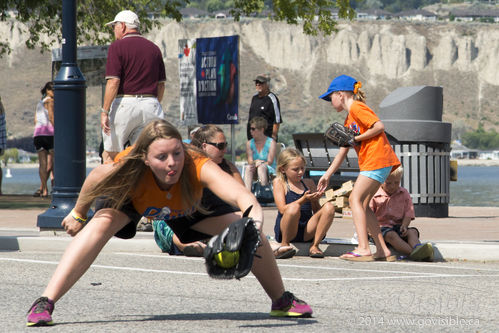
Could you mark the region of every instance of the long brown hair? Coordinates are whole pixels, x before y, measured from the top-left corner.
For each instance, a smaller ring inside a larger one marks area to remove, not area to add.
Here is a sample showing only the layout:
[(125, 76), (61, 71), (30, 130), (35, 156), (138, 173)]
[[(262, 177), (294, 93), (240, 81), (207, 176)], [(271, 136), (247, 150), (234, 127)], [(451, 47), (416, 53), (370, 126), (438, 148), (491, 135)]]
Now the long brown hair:
[[(115, 209), (119, 209), (130, 200), (134, 191), (138, 186), (146, 171), (149, 167), (144, 163), (149, 147), (155, 140), (162, 139), (176, 139), (182, 142), (182, 138), (178, 130), (170, 123), (165, 120), (156, 120), (149, 123), (142, 131), (134, 146), (128, 155), (115, 165), (114, 170), (102, 181), (80, 198), (83, 204), (87, 204), (92, 202), (98, 197), (104, 197), (110, 201), (110, 206)], [(196, 174), (194, 163), (190, 153), (195, 151), (197, 154), (203, 154), (196, 149), (183, 144), (185, 155), (184, 165), (179, 179), (182, 195), (182, 203), (184, 208), (193, 207), (198, 210), (203, 211), (198, 199), (193, 194), (193, 182), (191, 176)]]

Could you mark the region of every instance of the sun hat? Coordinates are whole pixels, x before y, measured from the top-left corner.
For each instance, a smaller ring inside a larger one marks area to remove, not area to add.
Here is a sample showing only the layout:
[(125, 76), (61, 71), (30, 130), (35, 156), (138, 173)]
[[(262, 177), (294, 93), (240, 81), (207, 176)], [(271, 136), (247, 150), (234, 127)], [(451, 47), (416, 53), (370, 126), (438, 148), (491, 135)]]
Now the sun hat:
[(118, 22), (123, 22), (131, 25), (135, 25), (137, 28), (140, 24), (140, 22), (138, 16), (133, 12), (129, 10), (123, 10), (116, 15), (113, 21), (109, 22), (105, 24), (107, 26), (112, 25)]
[(318, 97), (327, 101), (331, 101), (331, 97), (330, 96), (333, 92), (338, 91), (351, 91), (356, 93), (356, 88), (360, 87), (361, 85), (359, 81), (359, 87), (356, 87), (357, 80), (352, 77), (345, 75), (341, 75), (332, 80), (332, 81), (327, 91), (323, 94)]

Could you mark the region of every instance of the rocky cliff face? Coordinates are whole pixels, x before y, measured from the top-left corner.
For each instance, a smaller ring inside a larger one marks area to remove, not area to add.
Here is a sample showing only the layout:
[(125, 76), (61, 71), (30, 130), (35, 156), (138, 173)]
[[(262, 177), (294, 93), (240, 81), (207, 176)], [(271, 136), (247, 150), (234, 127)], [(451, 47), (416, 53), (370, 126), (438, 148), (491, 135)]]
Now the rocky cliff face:
[[(282, 128), (283, 133), (297, 131), (304, 128), (319, 130), (328, 122), (337, 117), (329, 105), (317, 98), (327, 87), (334, 76), (345, 73), (355, 77), (362, 82), (368, 97), (368, 104), (376, 111), (381, 101), (391, 92), (400, 86), (427, 85), (442, 86), (444, 95), (444, 121), (453, 122), (455, 130), (475, 128), (480, 120), (486, 129), (499, 127), (499, 122), (494, 107), (499, 100), (499, 28), (497, 24), (370, 22), (340, 22), (339, 32), (327, 37), (311, 37), (303, 34), (300, 27), (258, 19), (253, 19), (235, 23), (230, 20), (186, 21), (181, 24), (169, 21), (148, 35), (163, 51), (167, 68), (167, 90), (163, 106), (171, 121), (177, 121), (179, 116), (177, 51), (178, 39), (232, 35), (240, 35), (240, 115), (244, 125), (251, 97), (254, 93), (253, 78), (259, 73), (268, 73), (272, 78), (271, 87), (279, 96), (286, 124)], [(14, 53), (0, 60), (0, 70), (4, 79), (0, 83), (2, 97), (10, 124), (9, 131), (15, 136), (30, 135), (34, 105), (39, 96), (38, 90), (50, 77), (50, 55), (25, 50), (20, 42), (23, 36), (13, 36)], [(87, 113), (95, 115), (100, 105), (101, 87), (89, 87), (87, 91)], [(237, 138), (243, 140), (243, 126), (236, 126)]]

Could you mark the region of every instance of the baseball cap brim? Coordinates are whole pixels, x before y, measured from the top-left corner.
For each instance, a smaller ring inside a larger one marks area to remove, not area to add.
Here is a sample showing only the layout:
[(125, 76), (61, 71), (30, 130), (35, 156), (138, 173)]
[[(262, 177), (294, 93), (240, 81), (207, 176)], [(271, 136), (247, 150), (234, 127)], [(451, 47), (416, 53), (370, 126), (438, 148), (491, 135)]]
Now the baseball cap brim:
[(329, 89), (328, 90), (328, 91), (323, 94), (319, 96), (319, 98), (329, 102), (331, 101), (331, 97), (330, 97), (333, 91)]

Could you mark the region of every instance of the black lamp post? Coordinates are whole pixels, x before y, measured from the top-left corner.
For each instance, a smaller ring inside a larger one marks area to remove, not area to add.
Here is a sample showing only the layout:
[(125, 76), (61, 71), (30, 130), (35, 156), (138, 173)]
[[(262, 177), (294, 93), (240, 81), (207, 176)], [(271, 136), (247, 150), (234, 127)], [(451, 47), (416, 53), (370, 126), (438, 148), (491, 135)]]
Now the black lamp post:
[(86, 156), (85, 152), (86, 138), (86, 81), (76, 62), (77, 49), (76, 42), (76, 0), (63, 0), (62, 9), (62, 62), (61, 67), (54, 81), (54, 124), (55, 130), (54, 143), (55, 155), (54, 159), (55, 163), (54, 167), (55, 185), (53, 189), (51, 207), (38, 217), (37, 225), (41, 231), (47, 230), (61, 229), (61, 223), (63, 219), (73, 208), (86, 175)]

